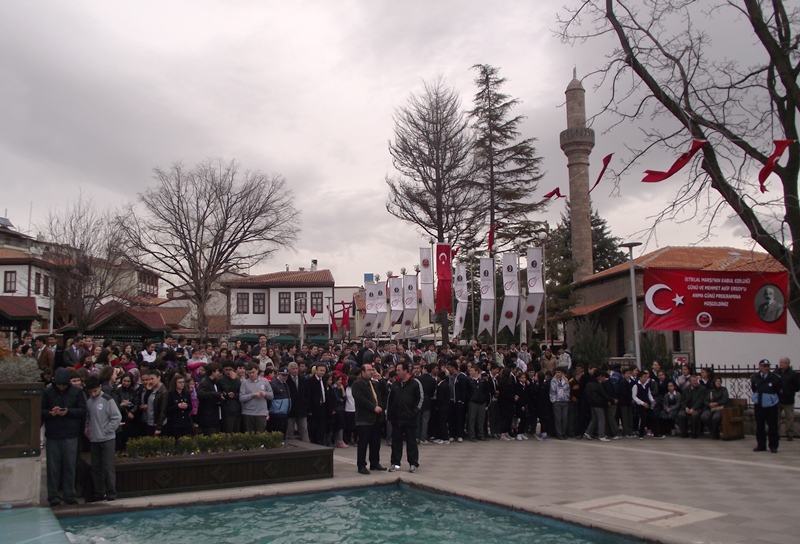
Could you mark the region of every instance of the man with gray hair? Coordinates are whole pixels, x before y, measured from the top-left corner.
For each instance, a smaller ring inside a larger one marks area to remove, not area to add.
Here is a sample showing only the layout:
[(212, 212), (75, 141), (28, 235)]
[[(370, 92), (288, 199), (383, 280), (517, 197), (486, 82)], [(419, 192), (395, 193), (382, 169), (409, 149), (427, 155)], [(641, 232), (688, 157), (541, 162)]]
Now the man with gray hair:
[(779, 360), (779, 364), (775, 374), (781, 379), (782, 385), (782, 390), (779, 396), (778, 413), (778, 417), (780, 422), (782, 412), (785, 418), (785, 434), (787, 441), (793, 441), (794, 431), (794, 421), (795, 397), (800, 388), (800, 375), (790, 367), (790, 358), (784, 357)]
[(291, 400), (290, 409), (287, 422), (287, 437), (296, 430), (301, 441), (309, 442), (308, 423), (307, 424), (309, 392), (307, 377), (299, 374), (299, 365), (295, 362), (288, 363), (289, 378), (287, 382)]

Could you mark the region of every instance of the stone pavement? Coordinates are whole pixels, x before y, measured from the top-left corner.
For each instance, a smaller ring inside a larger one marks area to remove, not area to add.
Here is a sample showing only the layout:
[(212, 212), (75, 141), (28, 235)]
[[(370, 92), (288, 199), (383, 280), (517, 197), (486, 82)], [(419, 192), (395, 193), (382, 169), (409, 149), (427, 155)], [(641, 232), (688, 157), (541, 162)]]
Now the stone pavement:
[[(661, 440), (624, 439), (605, 443), (594, 440), (487, 442), (420, 445), (420, 471), (411, 475), (405, 463), (400, 473), (374, 472), (368, 476), (356, 473), (355, 447), (335, 450), (335, 477), (331, 479), (185, 494), (153, 496), (76, 507), (81, 514), (202, 502), (221, 501), (385, 484), (399, 481), (561, 519), (657, 542), (706, 543), (798, 543), (800, 538), (800, 443), (781, 441), (780, 453), (753, 452), (754, 437), (729, 442), (671, 437)], [(76, 514), (75, 506), (55, 509), (58, 516)], [(384, 444), (381, 451), (382, 463), (388, 467), (390, 450)]]

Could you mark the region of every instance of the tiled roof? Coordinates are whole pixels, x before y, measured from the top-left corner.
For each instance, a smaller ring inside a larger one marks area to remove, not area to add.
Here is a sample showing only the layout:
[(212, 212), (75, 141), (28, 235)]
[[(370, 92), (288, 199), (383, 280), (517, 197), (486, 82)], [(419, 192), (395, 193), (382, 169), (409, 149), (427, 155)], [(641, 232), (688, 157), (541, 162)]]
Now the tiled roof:
[[(119, 314), (123, 313), (130, 316), (152, 331), (169, 331), (170, 327), (165, 322), (163, 317), (155, 308), (143, 307), (132, 307), (126, 306), (116, 301), (112, 301), (105, 304), (97, 309), (94, 314), (91, 324), (87, 328), (87, 332), (90, 332), (94, 329), (98, 328), (106, 322)], [(75, 329), (74, 322), (59, 330), (64, 331)]]
[[(221, 335), (229, 333), (226, 315), (212, 315), (207, 317), (208, 325), (208, 334)], [(181, 328), (179, 329), (174, 329), (170, 332), (174, 335), (196, 335), (198, 330), (191, 328)]]
[(577, 307), (568, 310), (572, 317), (582, 317), (608, 308), (624, 302), (628, 299), (624, 297)]
[(37, 308), (36, 299), (32, 297), (0, 296), (0, 315), (8, 319), (14, 320), (37, 319), (42, 317), (39, 313)]
[[(642, 270), (647, 268), (722, 271), (762, 272), (780, 272), (785, 271), (785, 267), (768, 254), (735, 248), (725, 247), (705, 247), (667, 246), (646, 254), (634, 259), (634, 265), (637, 270)], [(597, 282), (619, 275), (629, 273), (629, 263), (627, 262), (582, 279), (575, 284), (579, 286)]]
[(173, 328), (179, 328), (180, 323), (186, 316), (189, 312), (189, 307), (167, 307), (158, 306), (151, 309), (160, 314), (166, 324)]
[(257, 285), (262, 287), (315, 286), (327, 284), (333, 285), (334, 281), (331, 270), (324, 270), (284, 271), (252, 276), (248, 276), (238, 279), (222, 282), (225, 286), (235, 287), (252, 286)]

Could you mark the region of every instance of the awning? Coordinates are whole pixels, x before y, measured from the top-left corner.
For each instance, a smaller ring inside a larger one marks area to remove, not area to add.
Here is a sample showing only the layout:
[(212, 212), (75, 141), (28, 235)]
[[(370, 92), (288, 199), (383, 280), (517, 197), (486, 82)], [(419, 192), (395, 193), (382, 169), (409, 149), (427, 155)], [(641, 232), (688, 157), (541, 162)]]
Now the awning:
[(0, 296), (0, 316), (10, 321), (29, 321), (42, 318), (38, 311), (35, 297)]
[(568, 311), (572, 318), (583, 317), (612, 307), (627, 302), (627, 296), (610, 300), (587, 305), (580, 306), (569, 310)]

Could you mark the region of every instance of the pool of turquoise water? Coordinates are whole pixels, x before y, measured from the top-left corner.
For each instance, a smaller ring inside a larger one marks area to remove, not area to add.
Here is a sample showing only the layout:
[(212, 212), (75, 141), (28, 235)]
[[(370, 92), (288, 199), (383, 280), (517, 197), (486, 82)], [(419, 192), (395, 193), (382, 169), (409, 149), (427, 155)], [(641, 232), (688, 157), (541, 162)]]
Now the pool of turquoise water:
[(639, 541), (546, 518), (445, 495), (419, 490), (403, 484), (379, 487), (204, 505), (197, 505), (96, 516), (63, 518), (59, 521), (73, 543), (156, 544), (353, 543), (478, 543), (482, 544), (519, 543), (575, 544), (580, 543), (605, 544), (630, 544)]

